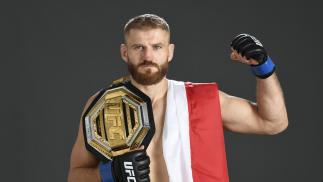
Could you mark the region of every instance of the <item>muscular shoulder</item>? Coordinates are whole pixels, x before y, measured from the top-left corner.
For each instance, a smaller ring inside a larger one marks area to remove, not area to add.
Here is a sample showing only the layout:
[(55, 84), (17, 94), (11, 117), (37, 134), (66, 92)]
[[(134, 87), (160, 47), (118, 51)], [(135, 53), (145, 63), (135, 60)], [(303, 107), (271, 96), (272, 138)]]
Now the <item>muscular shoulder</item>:
[(82, 117), (85, 112), (97, 97), (102, 90), (102, 89), (96, 92), (96, 93), (89, 97), (85, 104), (82, 114)]
[[(84, 140), (83, 134), (82, 119), (81, 120), (79, 126), (78, 134), (74, 145), (72, 150), (71, 157), (70, 166), (70, 170), (72, 170), (79, 167), (92, 167), (97, 165), (98, 164), (98, 160), (90, 153), (86, 150)], [(81, 117), (83, 115), (97, 97), (101, 90), (89, 97), (89, 98), (85, 104)]]
[(228, 101), (230, 97), (233, 97), (228, 94), (220, 90), (218, 90), (220, 102), (221, 107), (223, 107)]

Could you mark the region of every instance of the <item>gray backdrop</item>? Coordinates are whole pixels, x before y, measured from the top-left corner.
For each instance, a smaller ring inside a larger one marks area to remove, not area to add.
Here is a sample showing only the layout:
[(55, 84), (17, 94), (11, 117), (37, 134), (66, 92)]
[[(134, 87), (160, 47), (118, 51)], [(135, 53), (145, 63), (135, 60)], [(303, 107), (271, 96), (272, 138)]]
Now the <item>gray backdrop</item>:
[(1, 5), (1, 96), (2, 100), (1, 107), (1, 181), (61, 182), (66, 181), (69, 165), (70, 152), (76, 137), (81, 111), (88, 97), (99, 89), (108, 85), (113, 80), (127, 73), (126, 66), (119, 56), (119, 46), (122, 41), (122, 29), (125, 22), (135, 15), (146, 13), (155, 13), (165, 18), (171, 26), (172, 40), (176, 45), (175, 56), (169, 70), (168, 78), (196, 82), (206, 82), (215, 81), (219, 83), (220, 89), (230, 94), (253, 100), (255, 99), (255, 80), (247, 66), (229, 60), (229, 43), (236, 34), (244, 32), (252, 34), (261, 40), (277, 65), (277, 72), (284, 91), (289, 117), (289, 129), (280, 135), (270, 136), (244, 135), (229, 132), (225, 133), (227, 157), (230, 178), (232, 182), (295, 182), (321, 182), (323, 178), (323, 161), (321, 105), (322, 99), (322, 32), (323, 7), (321, 1), (287, 2), (261, 1), (257, 0), (232, 2), (208, 1), (179, 1), (173, 2), (140, 0), (128, 2), (120, 0), (119, 2), (103, 0), (53, 1), (13, 1)]

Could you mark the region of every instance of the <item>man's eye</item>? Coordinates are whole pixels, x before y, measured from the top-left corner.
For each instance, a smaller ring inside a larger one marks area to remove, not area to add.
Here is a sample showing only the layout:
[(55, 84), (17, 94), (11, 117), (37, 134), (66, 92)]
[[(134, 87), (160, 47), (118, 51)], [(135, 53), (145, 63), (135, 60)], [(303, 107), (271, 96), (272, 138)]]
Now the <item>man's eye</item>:
[(157, 50), (163, 48), (160, 46), (154, 46), (154, 49)]
[(142, 46), (136, 46), (135, 49), (138, 50), (143, 50), (145, 48)]

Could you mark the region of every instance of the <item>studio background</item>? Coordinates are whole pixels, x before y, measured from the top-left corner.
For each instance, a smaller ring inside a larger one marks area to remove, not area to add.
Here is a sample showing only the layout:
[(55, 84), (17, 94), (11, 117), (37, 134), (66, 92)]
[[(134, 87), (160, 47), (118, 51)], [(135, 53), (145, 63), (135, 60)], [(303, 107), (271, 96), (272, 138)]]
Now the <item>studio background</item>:
[(174, 58), (169, 69), (168, 78), (179, 80), (197, 82), (217, 82), (221, 90), (233, 95), (255, 101), (255, 79), (248, 66), (231, 61), (229, 43), (237, 33), (249, 33), (255, 36), (262, 42), (277, 66), (277, 72), (284, 92), (289, 118), (289, 128), (284, 132), (274, 136), (245, 135), (229, 132), (225, 132), (226, 148), (230, 181), (235, 182), (323, 182), (322, 101), (322, 47), (322, 27), (323, 7), (321, 1), (235, 1), (127, 1), (85, 0), (73, 1), (33, 1), (12, 1), (1, 6), (2, 53), (1, 58), (1, 134), (2, 142), (1, 151), (1, 181), (59, 182), (66, 181), (69, 167), (70, 153), (78, 131), (80, 115), (87, 99), (98, 90), (109, 85), (114, 79), (127, 74), (126, 64), (120, 58), (119, 47), (122, 42), (122, 29), (128, 18), (145, 13), (154, 13), (165, 18), (171, 27), (172, 41), (176, 45)]

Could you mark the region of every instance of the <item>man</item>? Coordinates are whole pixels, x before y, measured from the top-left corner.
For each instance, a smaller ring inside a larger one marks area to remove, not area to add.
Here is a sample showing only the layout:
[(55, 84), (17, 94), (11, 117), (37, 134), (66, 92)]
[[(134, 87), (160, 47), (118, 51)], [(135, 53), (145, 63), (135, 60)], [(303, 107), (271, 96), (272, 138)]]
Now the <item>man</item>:
[[(130, 74), (131, 83), (151, 98), (156, 129), (152, 140), (146, 150), (139, 150), (113, 159), (112, 171), (106, 171), (99, 163), (98, 159), (86, 150), (84, 142), (81, 122), (76, 142), (72, 151), (68, 181), (73, 182), (108, 181), (102, 176), (113, 175), (115, 181), (123, 181), (122, 172), (123, 168), (116, 161), (122, 161), (135, 158), (132, 156), (139, 155), (144, 167), (135, 172), (142, 175), (137, 177), (135, 181), (151, 181), (155, 182), (178, 181), (228, 181), (224, 148), (223, 135), (221, 130), (209, 132), (210, 136), (214, 133), (220, 133), (213, 139), (219, 141), (220, 148), (219, 153), (220, 157), (214, 158), (219, 171), (212, 171), (207, 175), (208, 168), (202, 165), (195, 165), (198, 158), (193, 158), (194, 152), (192, 140), (198, 140), (201, 149), (212, 146), (203, 146), (205, 140), (198, 134), (205, 130), (201, 124), (192, 131), (190, 127), (194, 127), (191, 118), (196, 117), (185, 113), (190, 112), (193, 107), (202, 109), (204, 104), (194, 105), (193, 100), (190, 104), (190, 94), (195, 93), (190, 91), (190, 87), (195, 87), (194, 84), (186, 84), (165, 78), (167, 72), (168, 64), (173, 59), (174, 45), (170, 43), (170, 30), (165, 20), (155, 15), (145, 14), (131, 19), (124, 28), (124, 42), (121, 46), (121, 57), (127, 63)], [(273, 135), (281, 132), (287, 128), (288, 120), (282, 91), (275, 72), (275, 67), (265, 50), (257, 39), (247, 34), (241, 34), (232, 41), (231, 48), (231, 59), (252, 66), (257, 80), (257, 103), (229, 95), (219, 90), (212, 84), (204, 86), (196, 86), (196, 88), (203, 88), (203, 93), (214, 97), (214, 102), (210, 102), (211, 106), (217, 107), (217, 101), (219, 104), (219, 110), (215, 111), (215, 118), (219, 117), (217, 126), (222, 126), (228, 130), (241, 133)], [(168, 117), (173, 117), (172, 112), (176, 112), (183, 115), (184, 120), (190, 120), (190, 125), (181, 123), (175, 127)], [(167, 145), (166, 140), (173, 141), (182, 140), (181, 132), (189, 127), (190, 132), (187, 140)], [(84, 111), (90, 105), (95, 95), (87, 101)], [(180, 88), (184, 95), (177, 95), (176, 88)], [(184, 102), (184, 107), (177, 106), (178, 102)], [(170, 139), (170, 137), (175, 131), (176, 137)], [(182, 159), (189, 161), (186, 163), (181, 161)], [(200, 120), (207, 120), (209, 116)], [(215, 154), (208, 154), (212, 158)], [(180, 97), (184, 99), (177, 101)], [(207, 106), (208, 102), (203, 101)], [(200, 93), (199, 97), (204, 97)], [(187, 102), (185, 97), (187, 93)]]

